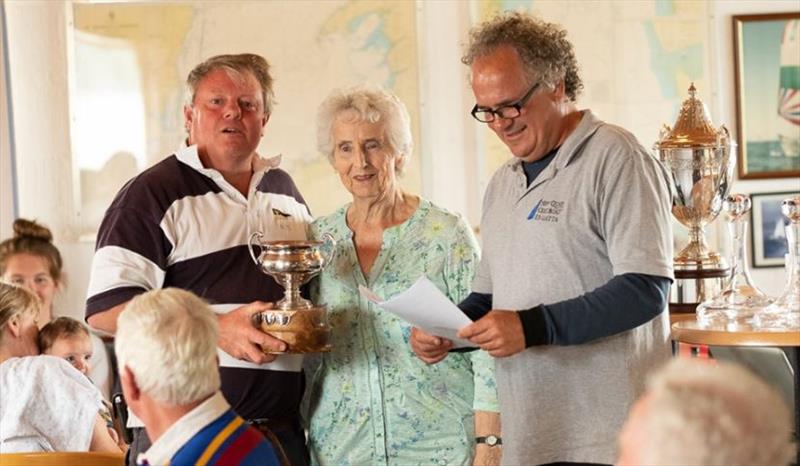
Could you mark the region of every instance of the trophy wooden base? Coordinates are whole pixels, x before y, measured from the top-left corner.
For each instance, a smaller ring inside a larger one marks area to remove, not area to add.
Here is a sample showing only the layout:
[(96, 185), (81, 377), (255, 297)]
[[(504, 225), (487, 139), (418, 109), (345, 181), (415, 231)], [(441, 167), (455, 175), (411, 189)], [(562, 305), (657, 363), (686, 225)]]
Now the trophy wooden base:
[(302, 353), (310, 353), (327, 352), (331, 350), (330, 339), (330, 328), (327, 322), (327, 310), (323, 307), (314, 307), (309, 309), (287, 310), (271, 310), (260, 313), (258, 327), (262, 331), (285, 342), (287, 346), (287, 350), (283, 352), (266, 351), (271, 354)]

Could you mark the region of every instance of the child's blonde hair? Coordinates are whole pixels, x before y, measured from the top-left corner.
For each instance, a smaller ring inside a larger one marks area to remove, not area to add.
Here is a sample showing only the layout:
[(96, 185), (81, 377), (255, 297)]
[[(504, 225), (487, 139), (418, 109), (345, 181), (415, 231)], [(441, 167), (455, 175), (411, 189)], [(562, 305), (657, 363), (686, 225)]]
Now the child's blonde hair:
[[(30, 313), (35, 316), (38, 315), (40, 308), (40, 302), (37, 296), (27, 289), (18, 286), (0, 282), (0, 330), (10, 321), (17, 316)], [(0, 334), (1, 339), (3, 334)]]

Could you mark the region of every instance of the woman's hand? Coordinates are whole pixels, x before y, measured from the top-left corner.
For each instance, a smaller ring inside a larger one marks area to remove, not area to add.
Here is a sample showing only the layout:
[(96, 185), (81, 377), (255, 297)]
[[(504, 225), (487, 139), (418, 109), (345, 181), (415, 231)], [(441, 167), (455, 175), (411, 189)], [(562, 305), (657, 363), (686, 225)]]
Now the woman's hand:
[(449, 340), (444, 338), (431, 335), (413, 326), (411, 333), (410, 340), (411, 347), (414, 352), (420, 359), (428, 364), (434, 364), (444, 359), (447, 355), (449, 350), (453, 347), (453, 343)]
[(93, 425), (92, 434), (89, 447), (89, 451), (118, 453), (123, 453), (121, 448), (111, 434), (112, 429), (108, 428), (107, 425), (106, 420), (98, 413), (95, 417)]
[(502, 450), (501, 446), (497, 446), (491, 447), (484, 444), (476, 444), (475, 453), (473, 461), (473, 466), (499, 466), (502, 458)]

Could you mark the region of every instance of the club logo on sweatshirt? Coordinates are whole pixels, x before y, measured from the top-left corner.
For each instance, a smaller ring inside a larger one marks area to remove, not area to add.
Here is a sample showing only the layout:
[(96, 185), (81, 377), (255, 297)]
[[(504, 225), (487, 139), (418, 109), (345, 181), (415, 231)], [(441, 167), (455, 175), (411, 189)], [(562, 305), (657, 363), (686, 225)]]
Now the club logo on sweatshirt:
[(557, 223), (565, 205), (565, 201), (547, 200), (542, 199), (536, 204), (527, 216), (527, 220), (531, 220)]

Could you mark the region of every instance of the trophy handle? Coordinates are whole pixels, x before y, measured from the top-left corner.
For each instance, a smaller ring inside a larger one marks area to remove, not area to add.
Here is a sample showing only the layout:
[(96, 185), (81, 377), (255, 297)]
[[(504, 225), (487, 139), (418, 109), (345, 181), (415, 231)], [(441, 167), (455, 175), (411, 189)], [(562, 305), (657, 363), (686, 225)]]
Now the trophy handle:
[(667, 124), (663, 124), (659, 132), (659, 140), (663, 140), (664, 139), (672, 132), (672, 128), (668, 125)]
[(248, 244), (248, 251), (251, 257), (256, 265), (260, 265), (258, 259), (253, 251), (253, 245), (254, 247), (253, 241), (255, 237), (259, 241), (255, 244), (259, 249), (260, 253), (262, 250), (262, 244), (261, 240), (263, 236), (261, 232), (255, 232), (249, 237)]
[(335, 257), (336, 249), (336, 242), (332, 234), (326, 232), (322, 236), (323, 242), (323, 246), (328, 246), (329, 251), (324, 260), (322, 269), (324, 270), (333, 259)]
[(730, 135), (729, 131), (723, 123), (720, 127), (717, 133), (717, 146), (726, 145), (730, 140)]

